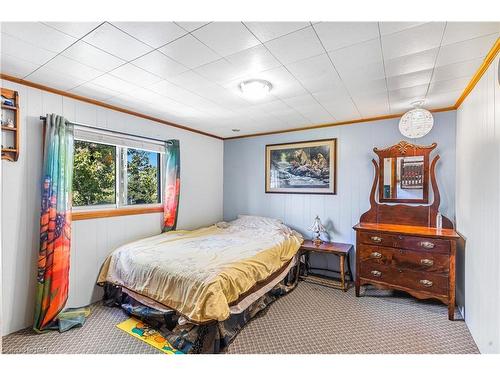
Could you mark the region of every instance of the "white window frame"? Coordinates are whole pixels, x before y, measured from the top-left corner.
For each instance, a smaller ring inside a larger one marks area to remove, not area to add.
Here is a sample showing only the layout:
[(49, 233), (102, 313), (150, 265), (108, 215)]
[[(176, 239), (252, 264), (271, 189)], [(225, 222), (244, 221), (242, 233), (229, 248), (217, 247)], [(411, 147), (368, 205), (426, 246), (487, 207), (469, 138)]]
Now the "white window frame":
[[(164, 186), (164, 165), (165, 153), (145, 147), (127, 146), (111, 143), (113, 142), (96, 141), (92, 139), (87, 139), (83, 136), (75, 136), (73, 141), (81, 141), (91, 143), (95, 143), (107, 145), (115, 147), (115, 204), (90, 205), (84, 206), (73, 206), (72, 210), (76, 212), (95, 211), (132, 208), (151, 208), (163, 206)], [(160, 155), (158, 168), (160, 189), (159, 190), (159, 203), (143, 204), (138, 204), (132, 205), (127, 203), (127, 184), (128, 180), (127, 171), (127, 149), (134, 149), (157, 153)], [(119, 137), (110, 132), (102, 130), (92, 130), (92, 132), (106, 134), (111, 134), (116, 138), (121, 140), (130, 138), (141, 139), (138, 137), (131, 136), (129, 137)]]

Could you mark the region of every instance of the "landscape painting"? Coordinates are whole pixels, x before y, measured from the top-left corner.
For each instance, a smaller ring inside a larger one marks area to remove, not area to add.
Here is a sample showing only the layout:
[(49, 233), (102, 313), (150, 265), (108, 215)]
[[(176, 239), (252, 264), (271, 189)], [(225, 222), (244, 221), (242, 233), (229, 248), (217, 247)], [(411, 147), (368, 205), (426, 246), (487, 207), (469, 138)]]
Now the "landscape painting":
[(336, 139), (329, 139), (296, 143), (278, 144), (266, 146), (266, 193), (297, 193), (320, 194), (336, 194)]

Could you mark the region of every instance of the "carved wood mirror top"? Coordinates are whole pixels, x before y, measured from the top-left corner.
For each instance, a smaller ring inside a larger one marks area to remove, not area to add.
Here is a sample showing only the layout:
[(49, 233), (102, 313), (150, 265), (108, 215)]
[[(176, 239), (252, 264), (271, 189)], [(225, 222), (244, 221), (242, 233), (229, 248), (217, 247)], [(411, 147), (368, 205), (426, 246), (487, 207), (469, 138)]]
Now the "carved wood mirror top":
[(436, 143), (427, 146), (411, 144), (405, 141), (399, 143), (384, 149), (374, 148), (374, 152), (379, 156), (379, 202), (400, 203), (421, 203), (425, 204), (429, 202), (429, 176), (430, 154), (432, 150), (436, 148)]

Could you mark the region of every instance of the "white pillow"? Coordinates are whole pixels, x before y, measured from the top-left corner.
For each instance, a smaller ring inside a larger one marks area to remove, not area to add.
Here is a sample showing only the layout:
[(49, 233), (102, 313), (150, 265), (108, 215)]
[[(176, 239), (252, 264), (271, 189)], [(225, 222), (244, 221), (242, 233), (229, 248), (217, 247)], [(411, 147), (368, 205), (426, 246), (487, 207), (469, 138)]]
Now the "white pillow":
[(243, 229), (254, 229), (275, 228), (279, 228), (281, 229), (286, 226), (279, 219), (248, 215), (238, 215), (238, 219), (230, 222), (232, 227), (237, 227)]
[(270, 221), (275, 222), (281, 224), (283, 224), (283, 221), (279, 219), (266, 217), (261, 216), (251, 215), (240, 214), (239, 216), (238, 214), (238, 219), (243, 219), (249, 222), (268, 222)]

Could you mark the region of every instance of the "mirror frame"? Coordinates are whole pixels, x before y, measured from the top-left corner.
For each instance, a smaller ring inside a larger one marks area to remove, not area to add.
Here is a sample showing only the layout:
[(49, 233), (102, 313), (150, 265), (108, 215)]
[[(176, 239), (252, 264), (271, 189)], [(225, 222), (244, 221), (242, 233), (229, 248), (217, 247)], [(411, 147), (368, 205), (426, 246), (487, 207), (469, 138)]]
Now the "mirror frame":
[[(379, 202), (394, 203), (420, 203), (427, 204), (429, 201), (429, 182), (430, 153), (436, 148), (437, 144), (433, 143), (428, 146), (411, 144), (403, 140), (398, 143), (385, 149), (379, 149), (375, 147), (373, 150), (379, 157), (379, 165), (378, 170), (379, 180), (379, 184), (378, 188), (379, 192)], [(423, 156), (424, 160), (423, 191), (422, 199), (408, 199), (388, 198), (384, 198), (383, 194), (384, 186), (384, 159), (387, 158), (410, 157), (408, 156)]]

